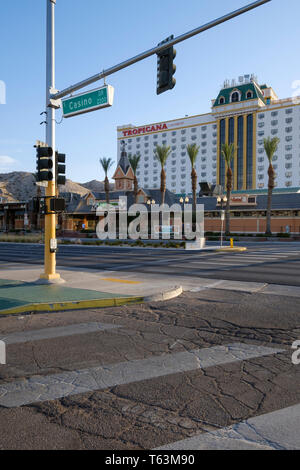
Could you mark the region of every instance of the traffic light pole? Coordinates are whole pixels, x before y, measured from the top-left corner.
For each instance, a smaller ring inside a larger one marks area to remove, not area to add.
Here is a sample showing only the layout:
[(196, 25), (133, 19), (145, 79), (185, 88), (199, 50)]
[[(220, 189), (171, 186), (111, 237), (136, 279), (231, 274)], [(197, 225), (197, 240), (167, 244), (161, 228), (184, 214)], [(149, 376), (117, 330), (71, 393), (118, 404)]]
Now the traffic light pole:
[(56, 196), (56, 160), (55, 156), (56, 142), (56, 131), (55, 127), (56, 109), (51, 105), (50, 98), (55, 91), (55, 10), (56, 0), (46, 0), (47, 10), (47, 27), (46, 50), (46, 109), (47, 113), (46, 126), (46, 144), (53, 149), (53, 179), (49, 181), (46, 190), (46, 195), (45, 202), (46, 206), (45, 223), (45, 236), (44, 259), (44, 272), (40, 277), (44, 280), (51, 282), (56, 282), (60, 280), (60, 276), (56, 271), (56, 254), (55, 249), (51, 249), (51, 240), (56, 240), (56, 214), (50, 212), (50, 198)]

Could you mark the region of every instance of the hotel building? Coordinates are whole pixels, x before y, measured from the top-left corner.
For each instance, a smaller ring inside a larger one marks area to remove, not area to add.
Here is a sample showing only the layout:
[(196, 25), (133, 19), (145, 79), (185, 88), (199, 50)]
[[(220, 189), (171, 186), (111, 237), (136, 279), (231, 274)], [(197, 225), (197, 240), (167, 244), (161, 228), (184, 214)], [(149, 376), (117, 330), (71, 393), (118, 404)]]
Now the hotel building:
[(268, 160), (264, 150), (264, 138), (277, 136), (280, 141), (273, 163), (276, 174), (276, 187), (281, 188), (299, 188), (300, 184), (300, 101), (292, 98), (279, 100), (274, 90), (265, 84), (259, 85), (255, 75), (245, 75), (236, 80), (226, 80), (216, 99), (212, 100), (211, 113), (185, 117), (179, 119), (138, 126), (128, 125), (118, 127), (118, 162), (124, 145), (128, 154), (141, 154), (141, 159), (137, 174), (140, 187), (147, 188), (160, 188), (160, 163), (156, 160), (154, 152), (157, 145), (171, 146), (171, 153), (166, 164), (167, 188), (175, 194), (191, 194), (191, 166), (186, 149), (186, 145), (196, 143), (200, 148), (196, 168), (199, 182), (206, 182), (225, 185), (225, 163), (220, 151), (224, 142), (235, 143), (235, 153), (232, 165), (234, 186), (234, 191), (245, 191), (268, 188)]

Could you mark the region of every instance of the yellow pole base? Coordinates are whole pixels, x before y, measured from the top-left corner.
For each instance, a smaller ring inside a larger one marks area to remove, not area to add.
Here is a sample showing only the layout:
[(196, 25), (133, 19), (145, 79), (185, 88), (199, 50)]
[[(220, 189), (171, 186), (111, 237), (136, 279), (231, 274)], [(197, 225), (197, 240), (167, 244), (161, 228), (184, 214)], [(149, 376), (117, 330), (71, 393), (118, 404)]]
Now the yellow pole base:
[(60, 274), (57, 273), (53, 274), (46, 274), (44, 273), (40, 275), (40, 279), (43, 279), (51, 281), (56, 280), (60, 280)]

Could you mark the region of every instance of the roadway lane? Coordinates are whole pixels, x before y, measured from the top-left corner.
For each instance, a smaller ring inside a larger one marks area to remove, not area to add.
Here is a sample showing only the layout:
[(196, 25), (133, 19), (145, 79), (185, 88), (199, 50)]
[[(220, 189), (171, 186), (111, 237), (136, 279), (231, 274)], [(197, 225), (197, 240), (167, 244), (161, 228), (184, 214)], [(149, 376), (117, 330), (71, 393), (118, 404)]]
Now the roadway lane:
[[(250, 282), (264, 282), (274, 284), (300, 286), (300, 243), (256, 243), (248, 244), (248, 252), (231, 254), (206, 252), (188, 252), (184, 250), (144, 249), (109, 247), (98, 247), (63, 245), (58, 248), (57, 267), (72, 267), (78, 269), (84, 269), (118, 271), (132, 271), (140, 273), (158, 274), (167, 276), (202, 277), (216, 279), (234, 280)], [(41, 264), (43, 257), (43, 247), (39, 245), (8, 244), (0, 243), (0, 265), (4, 262), (14, 263)]]

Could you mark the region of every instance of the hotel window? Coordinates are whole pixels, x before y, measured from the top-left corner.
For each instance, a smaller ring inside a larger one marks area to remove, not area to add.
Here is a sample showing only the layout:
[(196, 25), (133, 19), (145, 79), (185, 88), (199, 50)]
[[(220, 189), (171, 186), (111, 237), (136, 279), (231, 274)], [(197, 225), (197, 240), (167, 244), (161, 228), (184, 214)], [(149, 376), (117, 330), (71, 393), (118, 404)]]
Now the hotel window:
[(213, 132), (213, 137), (217, 137), (217, 133), (215, 132)]
[(191, 131), (192, 133), (196, 132), (196, 128), (192, 128)]
[(176, 136), (177, 132), (175, 131), (173, 131), (172, 134), (172, 136)]
[(263, 145), (264, 143), (264, 141), (263, 140), (259, 140), (258, 143), (259, 145)]
[(260, 148), (259, 150), (258, 148), (258, 153), (261, 154), (263, 154), (265, 152), (264, 148)]
[(186, 167), (181, 167), (181, 171), (183, 172), (186, 171)]
[(187, 141), (186, 140), (186, 137), (182, 137), (181, 140), (183, 142)]
[(185, 179), (186, 177), (186, 175), (185, 174), (181, 174), (181, 179)]
[(271, 132), (272, 135), (274, 135), (278, 133), (278, 129), (272, 129)]
[(276, 163), (274, 166), (273, 164), (273, 169), (276, 170), (277, 170), (278, 166)]
[(216, 169), (217, 166), (215, 162), (212, 166), (213, 169)]
[(286, 121), (287, 125), (288, 124), (292, 123), (293, 119), (294, 118), (287, 118)]
[(292, 163), (286, 163), (285, 166), (286, 169), (291, 169), (292, 167)]
[(212, 143), (214, 145), (218, 144), (217, 143), (217, 140), (213, 140)]
[(144, 136), (144, 140), (146, 141), (149, 140), (149, 136)]
[(212, 149), (213, 153), (217, 153), (217, 148), (214, 148)]
[(162, 142), (162, 145), (166, 145), (167, 143), (166, 139), (165, 141), (164, 139)]
[(262, 163), (263, 161), (264, 163), (264, 157), (259, 157), (258, 160), (258, 162)]
[(182, 130), (181, 133), (182, 135), (186, 134), (186, 130)]
[(128, 139), (128, 143), (132, 143), (132, 139)]
[(220, 97), (219, 102), (220, 105), (225, 104), (225, 98), (224, 97)]
[(278, 156), (276, 155), (274, 155), (273, 160), (273, 161), (277, 161), (278, 160)]
[(259, 138), (260, 137), (264, 136), (265, 132), (263, 131), (259, 131), (258, 134)]
[(140, 144), (139, 143), (136, 147), (138, 150), (140, 148)]
[(206, 175), (206, 172), (202, 172), (201, 175), (202, 178), (206, 177), (207, 173)]
[(202, 149), (201, 153), (204, 154), (208, 153), (207, 152), (207, 150), (206, 149)]
[(172, 163), (172, 165), (176, 165), (176, 160), (173, 160)]
[(186, 156), (186, 152), (181, 152), (181, 156)]
[(204, 170), (206, 169), (206, 165), (201, 165), (201, 169)]
[(278, 124), (278, 120), (273, 120), (272, 122), (271, 120), (271, 125), (274, 126)]
[(272, 117), (278, 116), (278, 111), (273, 111), (271, 114)]
[(202, 139), (206, 139), (207, 138), (207, 134), (202, 134), (201, 137)]
[(259, 114), (258, 117), (259, 119), (263, 119), (265, 116), (265, 114)]
[(288, 127), (284, 129), (286, 130), (285, 131), (288, 133), (292, 132), (293, 128), (292, 127)]
[(264, 178), (264, 175), (258, 175), (258, 179), (261, 180), (265, 179)]
[(172, 175), (171, 179), (172, 177), (172, 180), (176, 180), (176, 175)]
[(128, 150), (131, 150), (132, 148), (132, 146), (130, 144), (128, 147)]
[(182, 159), (181, 162), (181, 164), (186, 164), (186, 160), (184, 159)]
[(247, 98), (248, 99), (254, 98), (253, 97), (253, 92), (252, 91), (248, 91), (246, 96)]
[(144, 160), (147, 161), (149, 160), (149, 157), (145, 157)]
[(138, 142), (140, 142), (141, 138), (139, 137), (135, 140)]
[(172, 146), (172, 149), (173, 151), (176, 150), (176, 146)]
[(203, 126), (201, 129), (201, 131), (205, 132), (207, 130), (207, 126)]
[(215, 123), (213, 126), (214, 131), (215, 130), (217, 129), (217, 125)]
[(192, 136), (191, 138), (193, 141), (197, 139), (197, 136)]
[(202, 157), (201, 160), (202, 162), (206, 162), (207, 161), (206, 157)]
[(290, 109), (286, 109), (285, 113), (288, 114), (289, 114), (293, 113), (293, 109), (289, 108)]
[(232, 103), (239, 102), (240, 98), (239, 93), (237, 92), (233, 92), (231, 96), (231, 101)]
[(145, 143), (144, 146), (146, 148), (150, 147), (149, 146), (149, 143)]
[(288, 151), (292, 150), (293, 146), (291, 145), (286, 145), (285, 148), (286, 151)]
[(286, 154), (285, 157), (286, 160), (292, 160), (293, 156), (292, 154)]
[(153, 145), (155, 147), (157, 147), (158, 143), (156, 142), (154, 142)]
[(259, 173), (260, 172), (264, 171), (264, 166), (259, 166), (258, 169)]
[(176, 143), (176, 138), (174, 138), (173, 140), (172, 138), (172, 143)]
[(165, 133), (163, 133), (162, 136), (164, 138), (168, 135)]
[(172, 183), (171, 187), (172, 186), (174, 189), (176, 187), (176, 183)]
[(260, 122), (259, 124), (258, 122), (258, 127), (262, 128), (263, 127), (265, 126), (264, 122)]
[(171, 172), (172, 170), (172, 173), (174, 173), (176, 172), (176, 168), (172, 168)]
[(176, 158), (176, 153), (172, 153), (172, 158)]
[(204, 147), (207, 146), (207, 142), (203, 142), (200, 144)]
[(286, 136), (285, 139), (287, 142), (292, 141), (293, 137), (291, 136)]

